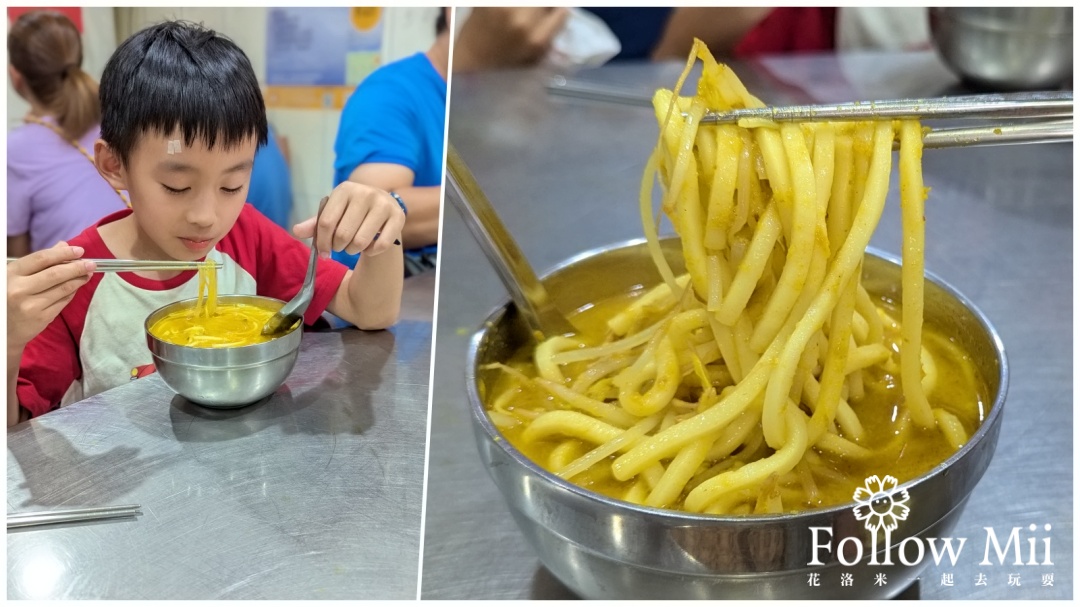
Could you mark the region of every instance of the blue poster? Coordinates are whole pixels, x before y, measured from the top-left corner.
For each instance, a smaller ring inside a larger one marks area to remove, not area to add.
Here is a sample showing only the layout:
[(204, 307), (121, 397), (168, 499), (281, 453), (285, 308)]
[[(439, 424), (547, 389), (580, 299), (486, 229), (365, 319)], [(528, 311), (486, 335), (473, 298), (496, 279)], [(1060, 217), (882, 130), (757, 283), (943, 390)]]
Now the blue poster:
[(381, 47), (383, 26), (382, 8), (333, 7), (329, 8), (269, 8), (267, 27), (267, 67), (266, 84), (271, 85), (286, 85), (317, 86), (354, 85), (377, 65)]

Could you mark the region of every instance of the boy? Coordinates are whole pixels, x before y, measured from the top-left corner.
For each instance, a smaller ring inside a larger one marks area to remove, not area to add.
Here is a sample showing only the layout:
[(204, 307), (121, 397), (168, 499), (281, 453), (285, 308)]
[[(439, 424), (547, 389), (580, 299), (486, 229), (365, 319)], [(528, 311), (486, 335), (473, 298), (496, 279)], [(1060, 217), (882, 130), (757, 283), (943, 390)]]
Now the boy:
[[(267, 136), (266, 114), (258, 82), (246, 56), (234, 43), (212, 31), (190, 23), (167, 22), (142, 30), (123, 43), (109, 60), (101, 80), (102, 124), (93, 159), (101, 175), (114, 187), (129, 191), (132, 208), (108, 216), (72, 240), (8, 264), (8, 426), (123, 384), (152, 362), (141, 326), (149, 313), (167, 303), (197, 295), (197, 272), (93, 273), (94, 263), (80, 258), (124, 258), (170, 260), (211, 260), (219, 262), (218, 288), (221, 293), (261, 294), (289, 301), (303, 281), (310, 250), (244, 202), (255, 152)], [(383, 190), (347, 182), (333, 189), (321, 214), (293, 227), (297, 238), (313, 237), (320, 254), (314, 298), (303, 319), (310, 325), (325, 309), (363, 329), (382, 329), (395, 322), (400, 306), (403, 271), (401, 246), (395, 246), (405, 219), (405, 208)], [(331, 249), (365, 253), (353, 272), (328, 258)]]

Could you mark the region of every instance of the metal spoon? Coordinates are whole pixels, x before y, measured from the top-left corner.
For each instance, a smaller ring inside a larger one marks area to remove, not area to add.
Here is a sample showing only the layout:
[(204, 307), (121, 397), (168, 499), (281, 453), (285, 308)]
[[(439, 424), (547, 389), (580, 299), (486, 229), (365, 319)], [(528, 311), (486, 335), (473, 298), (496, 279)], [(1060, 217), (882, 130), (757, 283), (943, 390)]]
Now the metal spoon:
[[(315, 273), (318, 256), (318, 252), (313, 239), (309, 263), (304, 282), (298, 293), (288, 302), (279, 309), (265, 324), (262, 331), (262, 335), (272, 335), (285, 332), (292, 328), (297, 322), (301, 320), (313, 297)], [(329, 197), (325, 197), (320, 201), (318, 213), (320, 215)], [(317, 215), (316, 226), (318, 221)]]
[(500, 278), (508, 290), (515, 305), (534, 335), (545, 337), (577, 332), (568, 320), (554, 305), (551, 298), (500, 219), (468, 168), (458, 154), (451, 143), (447, 152), (447, 179), (446, 198), (451, 201), (464, 218), (471, 232), (498, 273)]

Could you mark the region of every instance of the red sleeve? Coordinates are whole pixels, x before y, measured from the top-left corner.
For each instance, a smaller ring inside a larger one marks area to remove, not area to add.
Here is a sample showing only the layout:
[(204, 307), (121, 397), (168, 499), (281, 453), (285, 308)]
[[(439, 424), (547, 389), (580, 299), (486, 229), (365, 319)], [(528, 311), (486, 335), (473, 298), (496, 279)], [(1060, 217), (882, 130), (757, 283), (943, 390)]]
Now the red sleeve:
[[(27, 344), (22, 355), (17, 383), (17, 395), (21, 407), (29, 411), (33, 418), (58, 408), (64, 395), (73, 383), (81, 379), (82, 375), (77, 336), (82, 332), (81, 319), (85, 318), (85, 310), (94, 286), (101, 279), (99, 274), (93, 284), (85, 286), (59, 315), (39, 334)], [(81, 326), (72, 326), (73, 321)]]
[[(257, 294), (288, 301), (298, 293), (305, 276), (311, 249), (248, 204), (244, 208), (229, 236), (230, 246), (235, 247), (238, 254), (237, 262), (256, 279)], [(309, 325), (316, 321), (333, 298), (348, 272), (344, 265), (331, 259), (319, 259), (316, 268), (315, 292), (312, 301), (305, 315), (304, 322)]]
[(819, 52), (834, 50), (835, 44), (836, 7), (780, 7), (773, 9), (766, 18), (748, 32), (735, 47), (733, 52), (736, 57), (743, 58), (766, 54)]

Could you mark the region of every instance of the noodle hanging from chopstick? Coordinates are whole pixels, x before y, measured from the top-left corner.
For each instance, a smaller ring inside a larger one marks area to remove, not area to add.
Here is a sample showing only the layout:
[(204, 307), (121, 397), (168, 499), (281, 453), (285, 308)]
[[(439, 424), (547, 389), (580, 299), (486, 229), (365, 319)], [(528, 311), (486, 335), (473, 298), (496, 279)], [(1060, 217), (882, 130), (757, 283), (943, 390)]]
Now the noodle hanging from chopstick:
[[(935, 357), (923, 343), (924, 235), (921, 127), (917, 121), (775, 123), (764, 121), (701, 127), (704, 111), (762, 107), (727, 66), (717, 64), (701, 41), (697, 41), (674, 91), (659, 90), (652, 101), (661, 130), (641, 185), (640, 209), (648, 250), (664, 281), (607, 320), (608, 341), (592, 345), (579, 336), (555, 336), (532, 352), (536, 378), (512, 365), (497, 364), (510, 388), (497, 396), (493, 419), (502, 430), (521, 430), (520, 443), (554, 442), (547, 465), (560, 476), (637, 503), (712, 513), (774, 512), (821, 503), (827, 487), (836, 485), (847, 463), (901, 457), (912, 438), (924, 433), (953, 451), (967, 441), (966, 415), (928, 400), (940, 384)], [(897, 324), (861, 284), (863, 256), (884, 209), (892, 166), (892, 144), (899, 133), (903, 250), (901, 322)], [(687, 275), (677, 276), (664, 257), (652, 200), (655, 175), (660, 177), (661, 209), (679, 234)], [(903, 396), (892, 405), (889, 439), (880, 439), (880, 413), (869, 411), (863, 401), (901, 382)], [(680, 98), (680, 90), (696, 58), (704, 64), (696, 96)]]

